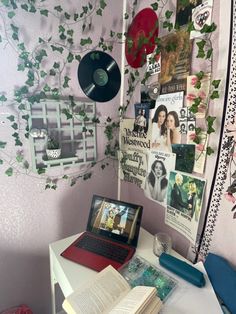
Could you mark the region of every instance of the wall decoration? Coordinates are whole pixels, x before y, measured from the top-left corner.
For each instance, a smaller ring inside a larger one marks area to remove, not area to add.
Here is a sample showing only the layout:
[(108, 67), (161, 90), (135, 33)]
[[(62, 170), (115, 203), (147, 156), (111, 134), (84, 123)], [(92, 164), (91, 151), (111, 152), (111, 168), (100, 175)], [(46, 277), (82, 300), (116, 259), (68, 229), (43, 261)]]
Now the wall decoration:
[(134, 68), (138, 68), (143, 66), (146, 62), (146, 56), (154, 51), (156, 43), (155, 41), (158, 35), (158, 19), (156, 14), (154, 10), (150, 8), (145, 8), (139, 12), (134, 18), (131, 24), (128, 29), (126, 38), (125, 47), (125, 51), (126, 59), (129, 65)]
[(166, 204), (167, 191), (169, 176), (170, 171), (175, 169), (175, 164), (176, 158), (175, 154), (166, 152), (158, 151), (151, 151), (148, 155), (148, 170), (146, 179), (145, 190), (145, 195), (149, 198), (163, 205)]
[(83, 91), (87, 97), (95, 101), (100, 102), (106, 102), (114, 98), (118, 92), (120, 88), (121, 80), (121, 76), (119, 68), (115, 60), (108, 54), (104, 52), (95, 50), (88, 53), (82, 58), (79, 64), (78, 69), (78, 77), (79, 83)]
[[(191, 106), (193, 110), (196, 118), (204, 118), (206, 114), (208, 102), (210, 87), (211, 73), (206, 73), (201, 79), (200, 84), (197, 83), (199, 83), (198, 78), (196, 75), (192, 75), (187, 77), (187, 90), (186, 105), (189, 109)], [(194, 101), (196, 104), (196, 99), (197, 101), (197, 108), (194, 107)]]
[(190, 36), (191, 39), (194, 38), (202, 36), (200, 32), (203, 28), (205, 24), (208, 25), (210, 25), (211, 24), (212, 14), (213, 0), (204, 0), (204, 2), (196, 7), (192, 9), (192, 19), (193, 25), (195, 29), (191, 31)]
[(193, 171), (197, 173), (202, 174), (204, 173), (205, 164), (207, 153), (207, 145), (209, 137), (210, 136), (206, 133), (208, 132), (201, 132), (199, 136), (198, 134), (198, 140), (196, 144), (194, 141), (196, 137), (196, 132), (194, 131), (190, 131), (190, 129), (187, 135), (187, 144), (194, 144), (195, 146), (195, 158), (194, 167)]
[(189, 74), (190, 70), (190, 61), (192, 49), (192, 43), (189, 37), (189, 33), (185, 27), (175, 32), (169, 34), (161, 38), (161, 71), (160, 78), (161, 90), (161, 94), (165, 94), (173, 92), (186, 91), (186, 79)]
[(147, 155), (141, 152), (130, 150), (127, 151), (120, 151), (120, 160), (121, 174), (120, 179), (125, 181), (128, 182), (133, 183), (139, 187), (139, 188), (144, 189), (146, 176), (147, 174)]
[(167, 206), (165, 216), (165, 223), (173, 228), (182, 234), (192, 242), (190, 243), (195, 243), (196, 239), (203, 198), (205, 186), (205, 180), (201, 179), (178, 172), (174, 171), (171, 171), (169, 177), (168, 189), (167, 194)]
[(147, 133), (142, 132), (138, 132), (134, 130), (134, 125), (135, 119), (123, 119), (120, 123), (120, 131), (121, 137), (120, 148), (122, 151), (137, 150), (145, 153), (146, 152), (151, 148), (151, 139), (150, 141), (151, 133), (151, 128), (148, 129)]
[(176, 153), (176, 161), (175, 170), (188, 173), (192, 173), (193, 171), (195, 160), (195, 145), (193, 144), (172, 144), (172, 151), (175, 155)]
[(147, 133), (149, 126), (149, 104), (143, 103), (138, 103), (134, 105), (135, 109), (135, 117), (133, 130), (137, 132), (143, 133)]
[(188, 0), (184, 1), (180, 0), (177, 0), (176, 17), (176, 25), (178, 26), (182, 26), (187, 24), (191, 22), (192, 20), (192, 12), (194, 8), (202, 3), (202, 0)]

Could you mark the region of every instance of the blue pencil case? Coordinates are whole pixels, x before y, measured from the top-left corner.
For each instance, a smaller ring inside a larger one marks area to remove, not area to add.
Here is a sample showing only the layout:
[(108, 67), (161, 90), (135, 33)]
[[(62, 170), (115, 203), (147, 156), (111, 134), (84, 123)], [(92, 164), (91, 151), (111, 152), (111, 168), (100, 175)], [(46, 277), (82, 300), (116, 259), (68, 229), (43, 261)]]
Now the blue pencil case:
[(194, 285), (198, 287), (202, 287), (205, 285), (205, 281), (204, 274), (192, 266), (185, 262), (177, 258), (166, 253), (162, 253), (160, 257), (159, 256), (159, 261), (160, 265), (171, 271), (182, 278)]

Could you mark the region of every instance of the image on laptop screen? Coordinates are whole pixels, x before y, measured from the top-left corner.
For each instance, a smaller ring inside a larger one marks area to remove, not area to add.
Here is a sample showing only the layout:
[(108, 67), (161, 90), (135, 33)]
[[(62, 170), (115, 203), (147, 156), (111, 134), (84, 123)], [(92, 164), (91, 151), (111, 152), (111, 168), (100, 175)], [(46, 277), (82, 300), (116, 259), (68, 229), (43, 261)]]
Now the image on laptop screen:
[(115, 200), (95, 195), (94, 194), (90, 214), (88, 221), (87, 230), (91, 232), (118, 240), (132, 246), (136, 246), (138, 238), (141, 221), (142, 211), (142, 206), (121, 201)]

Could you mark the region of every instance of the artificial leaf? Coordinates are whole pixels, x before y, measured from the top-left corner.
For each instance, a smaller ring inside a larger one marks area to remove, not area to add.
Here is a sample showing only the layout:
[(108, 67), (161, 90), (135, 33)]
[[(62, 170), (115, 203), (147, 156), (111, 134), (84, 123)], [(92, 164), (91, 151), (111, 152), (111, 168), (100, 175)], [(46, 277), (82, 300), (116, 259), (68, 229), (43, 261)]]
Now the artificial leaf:
[(209, 155), (210, 155), (214, 153), (214, 150), (209, 146), (208, 146), (206, 151), (208, 156)]
[(0, 148), (5, 148), (5, 147), (7, 143), (5, 142), (0, 141)]
[(73, 115), (71, 113), (68, 109), (64, 108), (63, 110), (62, 108), (62, 113), (66, 115), (67, 120), (72, 119)]
[(40, 174), (44, 174), (46, 171), (46, 169), (41, 167), (40, 166), (37, 170), (37, 172), (40, 176)]
[(44, 10), (40, 10), (40, 14), (44, 16), (48, 17), (48, 15), (49, 11), (46, 9), (42, 9)]
[(210, 99), (214, 99), (219, 98), (219, 94), (218, 90), (214, 90), (211, 95), (210, 98)]
[(8, 120), (12, 122), (16, 119), (15, 118), (13, 115), (11, 115), (7, 117)]
[(213, 80), (211, 84), (215, 87), (213, 88), (218, 88), (221, 81), (222, 80)]
[(13, 175), (13, 168), (11, 167), (9, 167), (5, 172), (6, 175), (10, 177), (11, 176)]

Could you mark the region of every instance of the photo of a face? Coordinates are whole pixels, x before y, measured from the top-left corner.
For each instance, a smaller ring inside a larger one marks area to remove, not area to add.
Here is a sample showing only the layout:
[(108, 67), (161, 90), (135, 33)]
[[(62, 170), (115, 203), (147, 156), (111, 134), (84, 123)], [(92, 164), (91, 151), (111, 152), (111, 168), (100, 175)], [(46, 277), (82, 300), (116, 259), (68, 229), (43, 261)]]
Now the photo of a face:
[(158, 124), (159, 126), (163, 125), (166, 119), (166, 112), (164, 111), (160, 111), (158, 115)]
[(176, 128), (176, 122), (175, 118), (172, 114), (168, 114), (167, 117), (166, 123), (167, 127), (168, 128), (172, 130)]
[(163, 170), (163, 165), (162, 163), (157, 161), (155, 165), (154, 170), (156, 177), (159, 178), (162, 176), (164, 171), (163, 172), (164, 168)]

